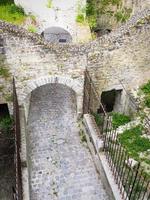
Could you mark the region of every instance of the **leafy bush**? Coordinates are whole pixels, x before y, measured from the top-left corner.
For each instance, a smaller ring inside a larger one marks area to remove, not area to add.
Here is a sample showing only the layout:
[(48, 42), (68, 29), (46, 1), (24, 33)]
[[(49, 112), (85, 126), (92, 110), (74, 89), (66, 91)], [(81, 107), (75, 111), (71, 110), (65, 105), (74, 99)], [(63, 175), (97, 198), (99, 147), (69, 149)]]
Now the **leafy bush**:
[(1, 119), (0, 120), (0, 129), (4, 135), (5, 133), (6, 135), (11, 133), (12, 126), (13, 122), (12, 117), (11, 119), (8, 115), (7, 117), (5, 117)]
[(126, 115), (119, 113), (114, 113), (110, 114), (112, 115), (112, 122), (113, 128), (118, 128), (120, 126), (124, 125), (129, 122), (131, 121), (130, 117)]
[(149, 148), (150, 150), (150, 140), (147, 138), (142, 137), (141, 138), (142, 134), (143, 127), (139, 125), (140, 126), (137, 126), (129, 130), (124, 131), (119, 137), (119, 140), (121, 143), (127, 150), (131, 157), (132, 157), (138, 160), (139, 158), (139, 154), (140, 152), (144, 152), (148, 150)]

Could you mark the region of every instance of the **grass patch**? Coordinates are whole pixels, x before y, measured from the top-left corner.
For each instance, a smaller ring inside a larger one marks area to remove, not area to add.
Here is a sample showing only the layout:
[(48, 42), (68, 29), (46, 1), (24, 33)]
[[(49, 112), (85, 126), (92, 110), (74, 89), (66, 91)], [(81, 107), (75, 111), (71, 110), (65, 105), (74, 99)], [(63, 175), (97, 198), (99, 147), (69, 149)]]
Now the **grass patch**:
[(102, 116), (101, 118), (100, 114), (96, 113), (92, 113), (94, 117), (96, 123), (98, 127), (102, 125), (103, 121)]
[(148, 83), (144, 84), (141, 88), (141, 90), (142, 90), (144, 94), (150, 94), (150, 81), (149, 79)]
[(22, 7), (15, 5), (12, 0), (5, 0), (7, 1), (1, 0), (0, 3), (0, 19), (8, 22), (12, 22), (11, 23), (19, 25), (23, 23), (26, 18), (26, 15)]
[(31, 25), (28, 26), (28, 31), (34, 33), (38, 32), (37, 31), (37, 28), (35, 26)]
[(4, 96), (5, 100), (8, 102), (12, 102), (13, 100), (13, 95), (12, 94), (8, 94)]
[(130, 9), (124, 8), (124, 9), (117, 11), (114, 16), (115, 16), (115, 17), (117, 21), (118, 22), (122, 22), (122, 23), (127, 21), (129, 19), (132, 12), (132, 9)]
[(145, 97), (144, 103), (146, 107), (150, 108), (150, 95), (149, 95)]
[(9, 69), (8, 69), (4, 67), (0, 67), (0, 76), (6, 78), (10, 77), (10, 74)]
[(141, 138), (142, 134), (143, 127), (139, 125), (140, 126), (137, 126), (129, 130), (124, 131), (119, 137), (119, 140), (121, 144), (125, 147), (131, 157), (137, 160), (140, 160), (139, 155), (142, 152), (144, 152), (148, 150), (149, 148), (150, 150), (150, 140), (147, 138), (142, 137)]
[(12, 129), (13, 121), (11, 117), (7, 116), (8, 117), (5, 117), (1, 119), (0, 120), (0, 130), (1, 130), (3, 134), (8, 135), (10, 134)]
[(149, 108), (150, 108), (150, 81), (149, 81), (141, 87), (141, 90), (144, 94), (145, 95), (144, 100), (144, 105)]
[(85, 22), (85, 18), (83, 14), (78, 14), (76, 17), (76, 22), (84, 24), (83, 23)]
[(114, 113), (114, 112), (110, 115), (112, 115), (112, 122), (113, 128), (118, 128), (118, 127), (126, 124), (130, 122), (131, 120), (132, 119), (128, 116), (120, 113)]

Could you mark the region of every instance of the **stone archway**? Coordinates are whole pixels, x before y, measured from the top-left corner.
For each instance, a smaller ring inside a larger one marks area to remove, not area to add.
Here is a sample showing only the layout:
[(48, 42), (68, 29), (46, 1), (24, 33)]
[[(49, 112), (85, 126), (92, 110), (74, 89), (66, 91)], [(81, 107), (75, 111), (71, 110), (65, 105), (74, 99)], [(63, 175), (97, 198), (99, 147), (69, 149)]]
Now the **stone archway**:
[(47, 41), (55, 43), (68, 43), (72, 41), (72, 37), (70, 33), (66, 30), (60, 27), (52, 27), (45, 29), (42, 33), (42, 35)]
[(67, 86), (73, 90), (75, 92), (76, 96), (77, 110), (77, 114), (78, 118), (81, 117), (81, 116), (83, 112), (83, 82), (81, 81), (70, 78), (71, 77), (62, 76), (56, 75), (58, 76), (47, 76), (41, 77), (39, 78), (28, 82), (27, 85), (24, 90), (24, 98), (22, 99), (20, 99), (20, 105), (24, 105), (25, 113), (26, 120), (27, 120), (29, 111), (30, 101), (32, 91), (33, 91), (37, 88), (44, 85), (58, 83), (56, 84), (61, 84)]

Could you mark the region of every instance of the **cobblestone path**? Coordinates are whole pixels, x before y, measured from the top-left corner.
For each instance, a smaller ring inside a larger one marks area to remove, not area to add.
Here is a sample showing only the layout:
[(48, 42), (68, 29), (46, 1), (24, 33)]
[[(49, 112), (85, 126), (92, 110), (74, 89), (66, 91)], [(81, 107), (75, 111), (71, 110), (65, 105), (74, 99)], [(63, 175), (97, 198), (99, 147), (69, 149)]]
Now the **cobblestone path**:
[(99, 176), (96, 171), (91, 155), (87, 147), (82, 144), (80, 140), (78, 127), (77, 126), (75, 100), (73, 91), (63, 85), (55, 84), (49, 84), (35, 90), (32, 94), (28, 126), (28, 148), (30, 184), (30, 199), (33, 200), (108, 200), (108, 198)]

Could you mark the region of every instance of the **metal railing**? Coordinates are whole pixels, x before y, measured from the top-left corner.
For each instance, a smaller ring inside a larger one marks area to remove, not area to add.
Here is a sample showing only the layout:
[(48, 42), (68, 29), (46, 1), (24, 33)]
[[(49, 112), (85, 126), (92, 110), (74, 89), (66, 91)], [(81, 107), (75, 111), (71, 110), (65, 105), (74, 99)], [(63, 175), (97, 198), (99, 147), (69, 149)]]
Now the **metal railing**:
[(17, 200), (21, 200), (23, 199), (22, 194), (22, 180), (21, 163), (20, 152), (21, 140), (20, 125), (19, 108), (18, 101), (17, 97), (15, 84), (15, 80), (13, 78), (13, 108), (14, 114), (13, 112), (14, 118), (14, 127), (15, 143), (15, 157), (16, 173), (16, 182), (15, 195), (14, 199)]
[(131, 159), (130, 158), (128, 153), (120, 143), (118, 137), (119, 139), (116, 129), (113, 128), (112, 121), (112, 117), (107, 114), (103, 106), (97, 93), (93, 82), (90, 76), (88, 71), (85, 71), (84, 95), (84, 103), (83, 101), (84, 107), (84, 114), (89, 113), (93, 114), (93, 109), (95, 105), (95, 102), (100, 106), (101, 112), (99, 115), (101, 120), (101, 122), (99, 125), (101, 136), (103, 138), (104, 142), (104, 151), (110, 167), (114, 176), (115, 180), (117, 184), (123, 199), (127, 200), (150, 200), (150, 183), (147, 175), (145, 175), (139, 162), (135, 164), (133, 160)]

